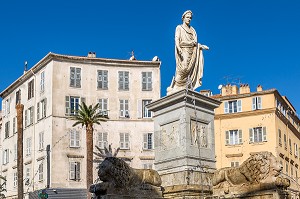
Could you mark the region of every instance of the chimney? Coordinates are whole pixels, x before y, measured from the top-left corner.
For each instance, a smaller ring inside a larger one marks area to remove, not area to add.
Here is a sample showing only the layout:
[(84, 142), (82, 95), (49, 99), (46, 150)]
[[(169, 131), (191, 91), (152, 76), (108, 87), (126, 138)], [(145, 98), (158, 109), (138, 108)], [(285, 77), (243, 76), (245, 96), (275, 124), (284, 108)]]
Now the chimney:
[(238, 89), (237, 85), (232, 85), (231, 90), (231, 94), (233, 95), (237, 95), (238, 93)]
[(240, 94), (243, 94), (250, 93), (250, 86), (247, 84), (241, 84), (240, 87)]
[(228, 85), (223, 86), (221, 92), (222, 96), (233, 95), (239, 94), (238, 93), (238, 89), (236, 85), (226, 84)]
[(96, 58), (96, 53), (94, 52), (88, 52), (88, 53), (87, 57), (92, 58)]
[(204, 95), (208, 97), (212, 96), (212, 92), (209, 90), (200, 90), (200, 94)]
[(263, 91), (263, 89), (261, 85), (258, 85), (257, 88), (257, 92)]

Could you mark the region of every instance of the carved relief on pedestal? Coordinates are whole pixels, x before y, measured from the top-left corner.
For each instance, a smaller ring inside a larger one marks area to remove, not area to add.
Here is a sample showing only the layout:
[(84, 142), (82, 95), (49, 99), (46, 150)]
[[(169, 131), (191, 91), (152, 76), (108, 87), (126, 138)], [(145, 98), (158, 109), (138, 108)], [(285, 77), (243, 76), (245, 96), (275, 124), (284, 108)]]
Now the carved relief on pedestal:
[(165, 125), (161, 126), (161, 148), (162, 150), (166, 150), (174, 148), (178, 146), (179, 142), (179, 126), (178, 121), (174, 121), (176, 122), (169, 123)]
[(208, 129), (206, 124), (199, 122), (197, 122), (193, 120), (191, 120), (191, 127), (190, 131), (191, 135), (191, 145), (200, 146), (198, 147), (207, 148), (208, 146), (207, 137)]

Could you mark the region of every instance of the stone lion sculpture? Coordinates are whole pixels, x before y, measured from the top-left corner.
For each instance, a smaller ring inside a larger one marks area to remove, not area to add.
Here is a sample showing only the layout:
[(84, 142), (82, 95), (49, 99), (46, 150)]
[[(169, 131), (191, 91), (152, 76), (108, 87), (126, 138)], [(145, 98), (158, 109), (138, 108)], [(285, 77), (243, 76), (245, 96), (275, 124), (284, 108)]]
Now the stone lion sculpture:
[[(90, 192), (94, 193), (97, 195), (104, 195), (108, 193), (108, 192), (122, 194), (130, 192), (134, 192), (135, 190), (139, 189), (143, 186), (148, 186), (148, 189), (151, 189), (151, 186), (158, 187), (162, 184), (161, 179), (157, 171), (150, 169), (136, 169), (132, 168), (123, 160), (119, 158), (109, 155), (107, 158), (107, 154), (104, 161), (100, 163), (98, 173), (99, 179), (103, 182), (96, 184), (90, 186)], [(105, 153), (110, 154), (112, 153)]]
[(279, 176), (281, 171), (283, 167), (281, 164), (271, 152), (260, 152), (252, 155), (238, 167), (223, 168), (216, 171), (213, 176), (212, 180), (212, 184), (214, 187), (214, 189), (228, 188), (223, 191), (229, 192), (228, 187), (238, 187), (247, 186), (247, 190), (252, 191), (251, 185), (255, 190), (257, 184), (259, 189), (266, 189), (272, 187), (287, 187), (290, 185), (290, 181), (287, 179)]

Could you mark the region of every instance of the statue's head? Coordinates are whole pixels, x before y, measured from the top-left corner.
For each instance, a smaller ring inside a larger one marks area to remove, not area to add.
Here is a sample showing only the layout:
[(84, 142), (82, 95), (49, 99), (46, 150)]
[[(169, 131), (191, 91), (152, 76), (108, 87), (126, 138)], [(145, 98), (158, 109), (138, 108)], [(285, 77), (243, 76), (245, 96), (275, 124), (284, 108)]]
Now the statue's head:
[(192, 16), (193, 14), (191, 10), (188, 10), (184, 12), (182, 16), (182, 21), (183, 21), (186, 15), (189, 14), (192, 20)]

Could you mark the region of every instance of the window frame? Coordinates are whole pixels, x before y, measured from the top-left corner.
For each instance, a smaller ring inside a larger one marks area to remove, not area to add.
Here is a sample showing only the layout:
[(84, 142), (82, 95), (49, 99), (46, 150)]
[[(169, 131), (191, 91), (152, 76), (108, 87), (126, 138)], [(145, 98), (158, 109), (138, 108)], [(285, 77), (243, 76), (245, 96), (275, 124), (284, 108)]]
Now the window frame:
[(152, 100), (148, 100), (144, 99), (146, 100), (142, 100), (142, 118), (152, 118), (152, 111), (148, 110), (146, 107), (146, 105), (152, 102)]
[(142, 91), (152, 91), (153, 88), (152, 83), (152, 72), (142, 72)]
[(243, 139), (242, 130), (240, 129), (235, 129), (231, 130), (225, 131), (225, 145), (231, 146), (235, 145), (239, 145), (243, 144), (243, 140), (242, 137)]
[(262, 108), (262, 97), (260, 96), (256, 96), (258, 97), (253, 97), (252, 100), (252, 110), (261, 110)]
[(70, 87), (75, 88), (81, 88), (81, 76), (82, 76), (81, 72), (81, 68), (79, 67), (70, 67)]
[(130, 148), (130, 134), (128, 133), (119, 133), (120, 142), (119, 143), (120, 149), (125, 150), (129, 150)]
[(143, 136), (143, 150), (153, 150), (154, 148), (154, 134), (152, 133), (144, 133)]
[(69, 141), (69, 147), (72, 148), (80, 148), (80, 131), (75, 129), (71, 129), (69, 133), (69, 137), (70, 135), (69, 139), (70, 143)]
[[(77, 181), (81, 180), (81, 163), (78, 161), (70, 161), (69, 164), (69, 180)], [(75, 167), (74, 168), (74, 169), (71, 168)]]
[(129, 91), (129, 86), (130, 80), (129, 75), (129, 71), (118, 71), (118, 90), (121, 91)]
[(104, 147), (108, 147), (108, 133), (106, 132), (98, 132), (98, 140), (97, 138), (98, 143), (97, 144), (100, 149), (104, 149)]
[(234, 100), (226, 101), (224, 103), (224, 113), (226, 114), (237, 113), (242, 112), (242, 100), (240, 99), (236, 100)]
[(129, 100), (127, 99), (120, 99), (119, 102), (119, 106), (120, 104), (119, 109), (120, 107), (119, 111), (120, 117), (124, 118), (128, 118), (130, 117), (129, 114)]
[(97, 89), (106, 90), (108, 90), (108, 70), (97, 70)]
[(34, 97), (34, 79), (33, 79), (29, 81), (28, 84), (28, 100), (29, 100)]
[(254, 127), (249, 129), (249, 143), (260, 143), (267, 142), (267, 134), (266, 127)]

